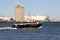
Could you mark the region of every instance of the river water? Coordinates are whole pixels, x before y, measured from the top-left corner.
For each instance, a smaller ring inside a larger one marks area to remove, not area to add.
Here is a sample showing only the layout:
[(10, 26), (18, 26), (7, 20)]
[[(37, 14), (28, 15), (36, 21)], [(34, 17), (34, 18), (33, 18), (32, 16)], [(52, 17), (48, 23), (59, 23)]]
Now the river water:
[[(0, 30), (0, 40), (60, 40), (60, 22), (46, 22), (42, 23), (42, 28), (32, 29), (10, 29), (4, 30)], [(8, 26), (8, 23), (7, 24)], [(1, 26), (1, 25), (0, 24), (0, 26)]]

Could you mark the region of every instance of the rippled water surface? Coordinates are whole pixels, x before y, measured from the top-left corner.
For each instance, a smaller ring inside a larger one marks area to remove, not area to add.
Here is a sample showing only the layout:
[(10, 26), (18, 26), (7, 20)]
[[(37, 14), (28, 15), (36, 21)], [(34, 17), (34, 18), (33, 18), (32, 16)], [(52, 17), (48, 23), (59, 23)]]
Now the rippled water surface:
[(8, 30), (10, 29), (6, 30), (0, 30), (0, 40), (60, 40), (60, 22), (53, 22), (49, 23), (41, 23), (43, 24), (42, 27), (44, 28), (34, 29), (16, 29), (12, 30), (14, 29)]

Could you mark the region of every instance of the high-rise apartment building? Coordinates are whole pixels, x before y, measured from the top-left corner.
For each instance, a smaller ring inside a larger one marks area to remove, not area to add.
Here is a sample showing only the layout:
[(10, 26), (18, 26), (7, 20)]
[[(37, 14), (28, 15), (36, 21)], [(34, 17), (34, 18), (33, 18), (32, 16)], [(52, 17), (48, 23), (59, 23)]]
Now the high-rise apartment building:
[(17, 4), (15, 8), (15, 20), (21, 22), (23, 22), (24, 18), (24, 7), (19, 4)]

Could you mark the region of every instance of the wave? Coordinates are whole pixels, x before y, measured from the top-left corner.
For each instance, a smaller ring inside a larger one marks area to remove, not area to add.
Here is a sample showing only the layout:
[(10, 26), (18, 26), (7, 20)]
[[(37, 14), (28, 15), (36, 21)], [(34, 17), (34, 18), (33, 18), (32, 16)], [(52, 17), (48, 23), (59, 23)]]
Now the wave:
[(18, 28), (7, 27), (1, 27), (0, 30), (12, 29), (16, 29)]
[(37, 28), (44, 28), (41, 26), (39, 27)]

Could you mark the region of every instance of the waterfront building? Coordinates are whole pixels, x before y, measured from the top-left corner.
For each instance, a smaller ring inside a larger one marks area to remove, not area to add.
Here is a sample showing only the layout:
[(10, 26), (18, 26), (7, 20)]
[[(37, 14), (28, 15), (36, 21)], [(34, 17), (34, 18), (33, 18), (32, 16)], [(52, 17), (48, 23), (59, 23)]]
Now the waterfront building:
[[(37, 21), (43, 21), (41, 22), (48, 21), (49, 21), (49, 18), (51, 22), (55, 21), (59, 21), (57, 20), (47, 16), (24, 16), (24, 21), (29, 22), (29, 21), (33, 21), (33, 20), (35, 21), (39, 20)], [(15, 21), (15, 17), (10, 18), (12, 17), (0, 17), (0, 21), (4, 20), (4, 21), (8, 20), (9, 21)]]
[(24, 19), (24, 7), (22, 6), (18, 3), (17, 4), (15, 7), (15, 21), (17, 21), (22, 22)]
[(45, 21), (46, 16), (25, 16), (25, 20), (28, 21), (42, 21), (40, 22)]

